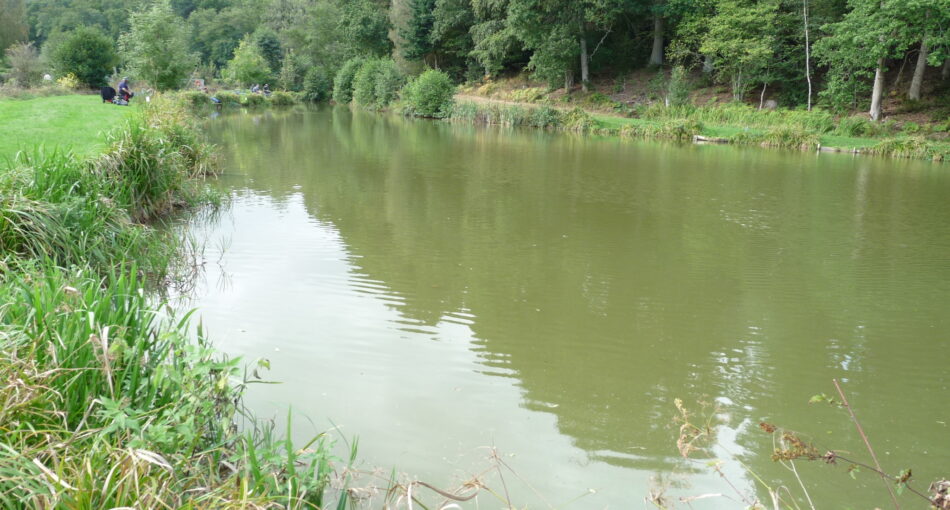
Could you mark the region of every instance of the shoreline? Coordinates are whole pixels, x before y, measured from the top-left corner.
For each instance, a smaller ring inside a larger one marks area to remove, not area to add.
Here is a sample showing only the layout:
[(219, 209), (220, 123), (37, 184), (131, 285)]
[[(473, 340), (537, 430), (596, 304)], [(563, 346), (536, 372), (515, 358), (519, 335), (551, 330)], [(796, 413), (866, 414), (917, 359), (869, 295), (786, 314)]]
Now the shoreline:
[[(501, 100), (460, 93), (455, 96), (452, 112), (444, 121), (507, 126), (520, 126), (614, 136), (626, 138), (662, 139), (696, 143), (755, 145), (765, 148), (778, 148), (825, 153), (846, 153), (901, 158), (930, 160), (936, 163), (950, 160), (950, 144), (936, 142), (913, 136), (878, 138), (844, 136), (790, 125), (754, 126), (742, 126), (708, 123), (681, 115), (668, 118), (635, 118), (607, 114), (576, 107)], [(723, 106), (696, 110), (706, 114), (724, 110)]]

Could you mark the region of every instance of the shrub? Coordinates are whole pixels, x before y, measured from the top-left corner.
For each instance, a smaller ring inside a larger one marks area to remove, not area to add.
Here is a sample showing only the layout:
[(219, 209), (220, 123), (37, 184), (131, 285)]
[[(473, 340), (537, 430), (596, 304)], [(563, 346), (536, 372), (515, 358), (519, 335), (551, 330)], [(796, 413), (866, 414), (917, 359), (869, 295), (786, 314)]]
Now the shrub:
[(377, 74), (381, 72), (385, 61), (381, 59), (373, 59), (365, 61), (356, 74), (353, 80), (353, 100), (358, 104), (365, 107), (370, 107), (375, 105), (376, 99), (375, 91)]
[(935, 161), (943, 161), (950, 158), (950, 147), (946, 144), (937, 144), (918, 136), (914, 137), (906, 137), (887, 139), (880, 142), (868, 149), (869, 153), (893, 157), (910, 158), (920, 158), (931, 159)]
[(394, 61), (390, 60), (383, 60), (379, 66), (375, 81), (375, 91), (376, 107), (381, 109), (385, 108), (397, 98), (400, 89), (406, 81), (401, 72), (397, 69)]
[(11, 46), (5, 50), (6, 57), (11, 69), (8, 75), (8, 79), (12, 80), (17, 87), (27, 88), (39, 82), (42, 78), (42, 63), (39, 53), (32, 43), (19, 43)]
[(181, 92), (179, 96), (184, 103), (189, 105), (194, 108), (199, 108), (210, 104), (210, 97), (201, 91), (193, 90)]
[(438, 70), (427, 70), (406, 85), (401, 92), (402, 97), (406, 103), (406, 112), (412, 115), (422, 117), (444, 118), (452, 114), (452, 107), (456, 88), (447, 74)]
[(241, 105), (241, 96), (233, 92), (225, 91), (219, 91), (213, 96), (220, 100), (222, 105), (229, 106)]
[(351, 102), (353, 98), (353, 84), (355, 76), (360, 69), (364, 61), (362, 58), (353, 58), (346, 61), (334, 77), (332, 97), (333, 101), (340, 104), (347, 104)]
[(840, 120), (835, 130), (835, 133), (846, 136), (870, 136), (874, 135), (877, 129), (875, 124), (866, 118), (857, 116), (845, 117)]
[(672, 70), (668, 84), (667, 91), (667, 102), (668, 106), (682, 106), (690, 103), (689, 93), (690, 91), (690, 85), (688, 81), (686, 69), (682, 66), (676, 66)]
[(563, 114), (562, 119), (564, 129), (568, 130), (584, 132), (592, 130), (596, 125), (596, 123), (592, 117), (585, 111), (578, 107), (575, 108)]
[(79, 89), (82, 85), (81, 81), (76, 75), (72, 73), (68, 73), (68, 74), (56, 80), (57, 85), (63, 89), (68, 90), (75, 90)]
[(280, 91), (277, 91), (272, 93), (268, 99), (271, 105), (276, 106), (290, 106), (296, 104), (297, 100), (295, 96), (292, 93)]
[(319, 102), (326, 101), (330, 99), (332, 83), (325, 69), (321, 66), (315, 66), (309, 69), (304, 79), (303, 92), (305, 100), (313, 102)]
[(531, 126), (542, 128), (555, 128), (561, 125), (561, 112), (556, 109), (549, 107), (544, 107), (534, 110), (531, 114), (529, 122)]
[(703, 127), (700, 122), (692, 120), (670, 120), (655, 124), (630, 124), (622, 126), (619, 133), (621, 137), (640, 138), (659, 138), (683, 141), (691, 140), (694, 136), (700, 134)]
[(96, 28), (86, 27), (81, 27), (68, 34), (52, 51), (51, 58), (54, 67), (58, 75), (63, 76), (71, 74), (75, 75), (81, 83), (91, 87), (97, 87), (105, 84), (106, 78), (118, 62), (115, 49), (111, 39)]
[(909, 134), (918, 134), (921, 130), (921, 126), (914, 122), (908, 121), (903, 124), (902, 129), (903, 132)]
[(247, 107), (257, 107), (266, 104), (266, 97), (262, 94), (248, 94), (241, 96), (240, 104)]

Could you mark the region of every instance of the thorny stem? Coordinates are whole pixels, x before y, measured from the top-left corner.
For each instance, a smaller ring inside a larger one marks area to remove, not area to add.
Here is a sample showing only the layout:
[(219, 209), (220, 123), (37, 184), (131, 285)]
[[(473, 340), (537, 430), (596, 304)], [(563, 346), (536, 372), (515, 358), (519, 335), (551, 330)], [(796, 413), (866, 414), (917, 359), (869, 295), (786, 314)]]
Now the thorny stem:
[[(849, 403), (837, 379), (832, 380), (842, 400), (842, 403), (849, 413), (852, 421), (863, 440), (874, 462), (877, 473), (884, 473), (868, 438)], [(886, 479), (882, 478), (882, 481), (886, 487), (896, 509), (900, 510), (900, 506), (897, 500), (895, 493)]]

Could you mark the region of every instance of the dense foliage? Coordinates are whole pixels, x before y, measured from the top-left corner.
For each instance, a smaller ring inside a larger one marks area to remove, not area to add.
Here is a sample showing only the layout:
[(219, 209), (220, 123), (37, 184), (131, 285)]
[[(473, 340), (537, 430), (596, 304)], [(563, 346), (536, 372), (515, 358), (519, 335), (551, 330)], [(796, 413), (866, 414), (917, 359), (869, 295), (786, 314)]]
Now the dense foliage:
[(428, 70), (407, 84), (402, 91), (402, 96), (405, 102), (405, 111), (411, 115), (423, 117), (442, 118), (448, 116), (452, 107), (455, 88), (450, 78), (446, 73), (435, 70)]
[(113, 67), (118, 62), (114, 46), (110, 40), (98, 28), (84, 27), (71, 32), (65, 36), (50, 52), (50, 58), (54, 69), (59, 76), (74, 75), (83, 83), (91, 87), (95, 87), (104, 84)]
[[(945, 0), (332, 0), (135, 0), (123, 3), (89, 0), (0, 0), (0, 49), (28, 38), (48, 54), (77, 31), (99, 29), (113, 45), (121, 40), (122, 73), (165, 89), (181, 85), (189, 72), (205, 80), (224, 77), (241, 84), (267, 81), (288, 90), (303, 90), (308, 74), (311, 93), (322, 76), (335, 78), (333, 97), (340, 104), (352, 101), (352, 81), (364, 59), (394, 58), (395, 66), (372, 94), (368, 75), (362, 80), (364, 101), (381, 94), (387, 103), (392, 85), (429, 68), (444, 71), (457, 84), (525, 70), (552, 88), (585, 88), (599, 78), (615, 79), (622, 84), (630, 71), (649, 66), (680, 66), (674, 86), (703, 77), (703, 83), (724, 85), (738, 101), (773, 99), (788, 107), (826, 106), (840, 111), (871, 107), (871, 117), (879, 118), (883, 98), (907, 95), (912, 100), (928, 99), (945, 89), (950, 73), (950, 7)], [(651, 97), (682, 102), (682, 88), (669, 90), (663, 82)], [(142, 26), (149, 17), (152, 31)]]
[(188, 31), (172, 11), (168, 4), (158, 3), (145, 12), (131, 15), (130, 30), (121, 37), (119, 43), (125, 65), (129, 73), (161, 90), (175, 89), (181, 86), (195, 65), (196, 59), (188, 47)]

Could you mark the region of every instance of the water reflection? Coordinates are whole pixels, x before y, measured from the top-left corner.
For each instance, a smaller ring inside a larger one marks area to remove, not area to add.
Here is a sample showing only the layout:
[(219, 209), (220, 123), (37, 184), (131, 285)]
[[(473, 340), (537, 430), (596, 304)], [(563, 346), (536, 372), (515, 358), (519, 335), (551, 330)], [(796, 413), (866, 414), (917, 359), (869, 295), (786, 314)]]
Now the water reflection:
[[(604, 488), (579, 507), (625, 506), (646, 494), (649, 477), (678, 465), (670, 424), (673, 398), (695, 401), (705, 396), (733, 401), (733, 425), (722, 437), (735, 453), (770, 451), (769, 437), (756, 434), (754, 424), (763, 418), (815, 433), (838, 448), (860, 449), (845, 420), (833, 410), (807, 407), (809, 395), (828, 390), (831, 377), (845, 377), (867, 426), (897, 466), (907, 464), (924, 480), (946, 464), (947, 454), (921, 454), (946, 436), (939, 409), (905, 395), (911, 392), (944, 402), (950, 393), (935, 350), (947, 346), (950, 240), (946, 169), (925, 164), (728, 148), (624, 143), (530, 131), (501, 131), (399, 119), (339, 108), (219, 118), (212, 126), (228, 155), (228, 171), (220, 182), (236, 193), (230, 221), (206, 227), (205, 235), (234, 237), (223, 270), (232, 275), (229, 287), (200, 291), (196, 302), (227, 350), (274, 357), (283, 386), (259, 397), (264, 402), (291, 403), (315, 418), (328, 415), (351, 424), (375, 459), (425, 476), (468, 467), (467, 451), (493, 441), (519, 456), (519, 462), (552, 500), (567, 501), (588, 487)], [(826, 478), (848, 475), (817, 467), (803, 474), (820, 500), (845, 503)], [(765, 455), (746, 458), (766, 478), (786, 477)], [(873, 504), (878, 499), (871, 493), (846, 500), (849, 505)], [(711, 476), (691, 479), (697, 490), (717, 484)]]

